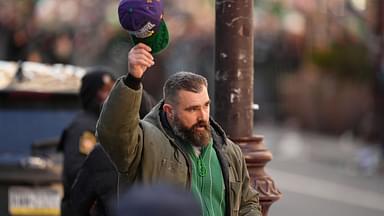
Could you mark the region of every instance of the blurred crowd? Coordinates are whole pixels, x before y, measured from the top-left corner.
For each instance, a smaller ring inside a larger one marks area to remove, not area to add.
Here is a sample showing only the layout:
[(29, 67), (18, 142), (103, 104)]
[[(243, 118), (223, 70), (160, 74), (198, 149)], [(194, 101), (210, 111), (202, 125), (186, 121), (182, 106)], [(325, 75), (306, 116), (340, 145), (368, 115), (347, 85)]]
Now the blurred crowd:
[[(11, 61), (29, 61), (53, 64), (58, 63), (82, 66), (103, 65), (111, 67), (119, 75), (126, 73), (126, 63), (127, 53), (131, 46), (130, 39), (127, 33), (120, 26), (117, 15), (118, 0), (16, 0), (12, 1), (0, 0), (0, 59)], [(165, 11), (164, 15), (171, 35), (171, 42), (167, 50), (157, 57), (154, 75), (146, 77), (145, 82), (155, 83), (149, 91), (156, 97), (160, 97), (158, 89), (165, 77), (179, 70), (198, 71), (211, 71), (213, 67), (213, 51), (214, 1), (208, 0), (199, 0), (200, 5), (194, 1), (189, 3), (181, 0), (165, 0)], [(188, 58), (180, 58), (179, 53), (187, 53)], [(203, 62), (197, 65), (196, 62)]]
[[(118, 0), (16, 0), (12, 1), (0, 0), (0, 59), (13, 61), (24, 60), (52, 64), (56, 63), (71, 64), (78, 66), (104, 65), (113, 68), (119, 76), (126, 72), (127, 53), (131, 46), (130, 39), (127, 33), (120, 26), (117, 15)], [(181, 70), (197, 72), (207, 77), (210, 83), (210, 91), (213, 92), (214, 68), (215, 0), (197, 0), (193, 1), (175, 0), (164, 0), (165, 4), (164, 16), (171, 35), (171, 40), (168, 48), (156, 57), (156, 63), (153, 72), (145, 77), (144, 83), (150, 83), (148, 91), (157, 98), (161, 97), (159, 89), (165, 78), (171, 74)], [(255, 91), (258, 100), (266, 102), (266, 110), (274, 109), (272, 105), (277, 98), (276, 87), (277, 73), (297, 68), (302, 57), (303, 43), (303, 18), (294, 13), (289, 12), (287, 17), (293, 17), (293, 25), (282, 25), (278, 14), (269, 13), (275, 8), (268, 5), (264, 1), (260, 1), (256, 4), (260, 9), (255, 9), (255, 63), (257, 67)], [(277, 48), (281, 52), (274, 52)]]
[(59, 63), (81, 65), (81, 66), (93, 64), (100, 59), (115, 38), (119, 36), (120, 32), (113, 8), (116, 1), (107, 1), (97, 0), (93, 1), (83, 0), (65, 0), (61, 1), (33, 0), (17, 0), (13, 1), (1, 0), (0, 3), (1, 8), (0, 10), (1, 46), (5, 49), (1, 49), (0, 58), (7, 60), (25, 60), (49, 63)]
[[(281, 121), (296, 119), (302, 127), (340, 134), (349, 130), (365, 133), (372, 125), (370, 118), (373, 109), (372, 88), (372, 62), (370, 58), (372, 44), (370, 26), (362, 17), (371, 17), (375, 7), (368, 4), (366, 8), (361, 8), (358, 16), (356, 7), (348, 6), (341, 1), (319, 1), (285, 0), (274, 1), (260, 0), (254, 2), (254, 66), (254, 102), (260, 104), (261, 109), (254, 114), (256, 120)], [(118, 0), (0, 0), (0, 59), (13, 61), (24, 60), (51, 64), (55, 63), (72, 64), (78, 66), (104, 65), (113, 69), (118, 76), (126, 73), (128, 51), (131, 47), (129, 35), (120, 26), (117, 15)], [(208, 78), (210, 93), (214, 96), (214, 68), (215, 0), (164, 0), (165, 6), (164, 17), (170, 33), (170, 42), (169, 47), (155, 57), (155, 65), (145, 77), (143, 81), (149, 93), (157, 99), (161, 98), (161, 86), (167, 76), (178, 71), (190, 71), (199, 73)], [(361, 101), (357, 105), (354, 101)]]

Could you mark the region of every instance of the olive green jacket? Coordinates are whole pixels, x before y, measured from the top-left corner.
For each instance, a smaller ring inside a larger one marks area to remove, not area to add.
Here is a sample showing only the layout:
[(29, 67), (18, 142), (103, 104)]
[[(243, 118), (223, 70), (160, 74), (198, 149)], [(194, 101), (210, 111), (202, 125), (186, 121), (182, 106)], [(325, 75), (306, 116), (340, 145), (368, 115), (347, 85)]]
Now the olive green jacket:
[[(139, 121), (139, 109), (142, 92), (142, 87), (138, 90), (130, 89), (120, 78), (116, 83), (102, 110), (97, 126), (97, 134), (100, 142), (109, 154), (119, 170), (122, 182), (126, 184), (168, 182), (190, 189), (191, 181), (191, 163), (182, 146), (174, 136), (168, 124), (162, 108), (162, 102), (155, 106), (152, 110), (143, 120)], [(221, 165), (225, 182), (227, 206), (226, 215), (238, 215), (257, 216), (261, 215), (258, 194), (250, 185), (250, 181), (249, 176), (244, 158), (240, 148), (227, 138), (221, 128), (211, 119), (212, 136), (214, 141), (214, 147), (218, 155)]]

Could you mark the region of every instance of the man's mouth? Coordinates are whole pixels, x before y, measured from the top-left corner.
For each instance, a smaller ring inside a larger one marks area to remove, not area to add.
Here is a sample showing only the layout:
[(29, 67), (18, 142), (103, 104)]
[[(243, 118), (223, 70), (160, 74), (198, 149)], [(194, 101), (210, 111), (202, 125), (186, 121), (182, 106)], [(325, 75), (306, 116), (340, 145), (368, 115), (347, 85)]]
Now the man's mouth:
[(198, 126), (194, 128), (198, 131), (205, 131), (206, 129), (206, 127), (204, 126)]
[(198, 131), (206, 131), (208, 129), (208, 125), (206, 123), (202, 122), (198, 123), (194, 126), (194, 128), (197, 132)]

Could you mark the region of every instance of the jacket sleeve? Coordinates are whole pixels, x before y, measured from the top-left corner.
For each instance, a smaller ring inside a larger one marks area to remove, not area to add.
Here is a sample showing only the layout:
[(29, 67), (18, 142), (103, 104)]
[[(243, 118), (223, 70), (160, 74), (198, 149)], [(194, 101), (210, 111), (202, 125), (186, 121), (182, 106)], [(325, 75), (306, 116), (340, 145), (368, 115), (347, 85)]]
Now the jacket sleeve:
[(137, 91), (124, 84), (123, 78), (117, 79), (117, 81), (108, 98), (104, 104), (96, 127), (97, 135), (99, 141), (116, 165), (119, 172), (125, 173), (133, 176), (139, 164), (142, 150), (142, 131), (139, 125), (139, 112), (142, 94), (142, 84)]
[(90, 215), (90, 211), (96, 200), (97, 199), (94, 187), (94, 177), (87, 169), (81, 168), (74, 183), (72, 186), (70, 194), (70, 201), (71, 207), (74, 212), (72, 213), (78, 216), (86, 216)]
[(249, 175), (244, 156), (243, 155), (240, 149), (240, 153), (242, 162), (242, 193), (240, 206), (239, 213), (240, 216), (260, 216), (262, 215), (261, 211), (261, 207), (259, 201), (259, 193), (252, 187), (250, 183), (250, 179)]

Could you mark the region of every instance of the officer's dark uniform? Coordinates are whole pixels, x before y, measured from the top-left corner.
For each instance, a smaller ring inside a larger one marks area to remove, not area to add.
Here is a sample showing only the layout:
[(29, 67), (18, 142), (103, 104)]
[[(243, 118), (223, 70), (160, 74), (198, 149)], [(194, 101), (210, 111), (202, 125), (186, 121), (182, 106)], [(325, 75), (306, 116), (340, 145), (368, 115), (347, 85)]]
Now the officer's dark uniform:
[[(96, 146), (83, 163), (70, 192), (70, 204), (72, 212), (72, 215), (91, 215), (95, 216), (108, 215), (113, 215), (112, 211), (116, 207), (109, 205), (117, 202), (110, 202), (118, 199), (118, 190), (119, 186), (118, 181), (118, 172), (109, 156), (104, 150), (101, 145), (96, 145)], [(144, 117), (157, 102), (147, 93), (144, 90), (140, 110), (140, 118)], [(96, 122), (95, 121), (94, 126), (95, 128)]]
[[(62, 134), (61, 140), (59, 145), (64, 154), (63, 180), (64, 192), (64, 196), (62, 202), (62, 216), (73, 215), (68, 208), (67, 200), (69, 199), (69, 192), (79, 170), (87, 155), (79, 150), (80, 148), (80, 141), (81, 137), (86, 135), (90, 136), (94, 137), (95, 127), (97, 119), (93, 114), (82, 111), (81, 113), (77, 114), (74, 121), (70, 125)], [(88, 139), (92, 139), (91, 137)]]
[(113, 211), (117, 207), (111, 204), (113, 204), (112, 200), (118, 200), (118, 192), (119, 188), (118, 181), (118, 173), (117, 169), (107, 153), (106, 153), (101, 145), (97, 144), (93, 150), (89, 155), (83, 164), (74, 183), (70, 193), (70, 203), (74, 215), (79, 215), (84, 216), (88, 215), (97, 216), (104, 216), (113, 215)]
[(113, 82), (114, 78), (111, 72), (104, 68), (99, 67), (90, 69), (87, 74), (83, 76), (79, 95), (83, 109), (75, 117), (68, 127), (62, 133), (58, 147), (58, 151), (62, 151), (64, 154), (63, 180), (64, 192), (64, 196), (62, 201), (61, 212), (61, 216), (74, 215), (69, 206), (69, 193), (72, 185), (81, 166), (90, 150), (89, 149), (96, 144), (95, 129), (96, 123), (101, 110), (102, 101), (97, 95), (100, 89), (104, 87), (108, 81)]

